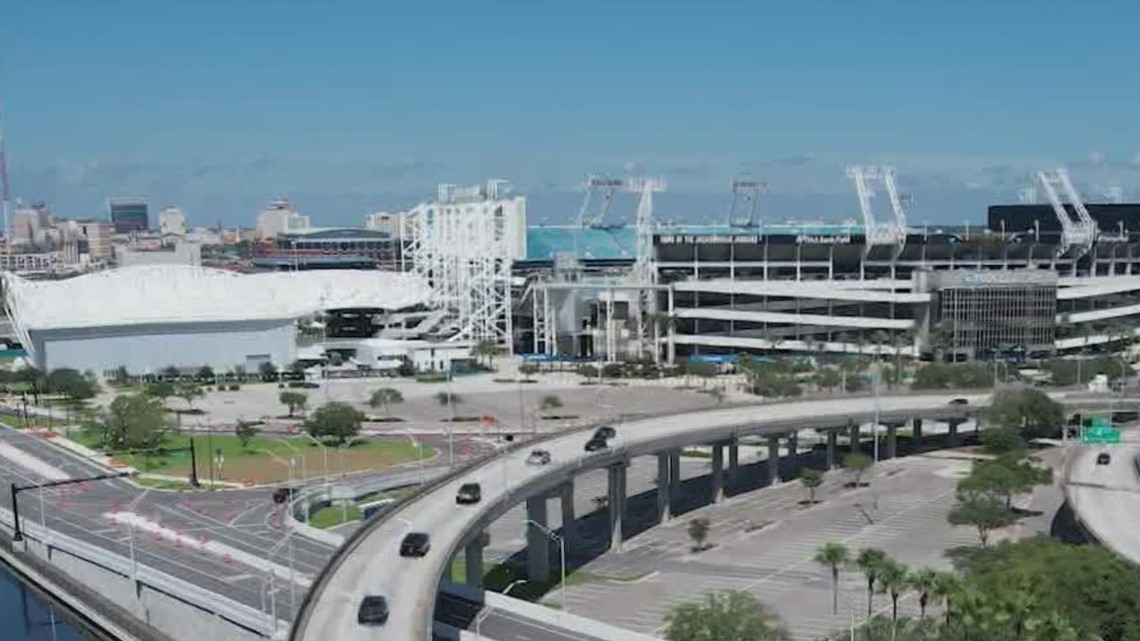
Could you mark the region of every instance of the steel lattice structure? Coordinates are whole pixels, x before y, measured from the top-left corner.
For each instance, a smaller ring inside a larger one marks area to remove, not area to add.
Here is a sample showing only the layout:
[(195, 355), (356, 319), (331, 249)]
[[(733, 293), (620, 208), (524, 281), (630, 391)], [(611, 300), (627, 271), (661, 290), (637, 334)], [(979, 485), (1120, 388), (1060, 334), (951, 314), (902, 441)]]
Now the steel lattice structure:
[(505, 185), (500, 181), (492, 181), (485, 187), (460, 188), (454, 185), (440, 185), (437, 202), (422, 204), (408, 211), (402, 220), (403, 256), (405, 270), (423, 277), (434, 288), (433, 305), (448, 312), (451, 317), (450, 326), (456, 330), (451, 339), (489, 340), (501, 345), (511, 346), (511, 276), (512, 250), (504, 204), (498, 197)]

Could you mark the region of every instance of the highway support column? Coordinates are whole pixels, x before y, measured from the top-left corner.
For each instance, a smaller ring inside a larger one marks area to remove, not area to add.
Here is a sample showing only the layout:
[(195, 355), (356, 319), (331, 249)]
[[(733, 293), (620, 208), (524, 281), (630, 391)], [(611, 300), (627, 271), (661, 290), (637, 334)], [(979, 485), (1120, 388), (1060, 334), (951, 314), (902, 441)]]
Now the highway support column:
[(715, 504), (721, 503), (724, 498), (724, 447), (722, 443), (712, 444), (711, 452), (712, 450), (711, 493), (711, 502)]
[(739, 444), (735, 439), (728, 444), (728, 485), (733, 488), (737, 487), (739, 479)]
[(860, 451), (860, 441), (861, 437), (859, 424), (853, 422), (849, 424), (849, 453), (855, 453)]
[(772, 486), (778, 485), (780, 481), (779, 472), (779, 442), (780, 436), (768, 436), (768, 474), (769, 484)]
[(527, 520), (527, 559), (528, 579), (533, 582), (543, 582), (549, 579), (550, 569), (549, 539), (547, 533), (542, 530), (547, 527), (547, 496), (539, 496), (526, 499)]
[(948, 422), (948, 437), (947, 442), (950, 447), (957, 447), (959, 444), (958, 427), (963, 421), (959, 419), (950, 419)]
[(835, 469), (837, 465), (836, 455), (838, 436), (837, 430), (829, 429), (826, 433), (826, 464), (828, 469), (831, 470)]
[(485, 533), (481, 530), (466, 544), (464, 553), (465, 567), (465, 584), (471, 587), (482, 588), (482, 579), (484, 571), (483, 564), (483, 553), (485, 538)]
[(559, 486), (558, 492), (561, 514), (561, 535), (564, 541), (564, 545), (568, 547), (569, 540), (573, 535), (575, 524), (574, 495), (574, 481), (570, 480)]
[(673, 450), (657, 453), (658, 467), (656, 484), (657, 492), (657, 505), (659, 520), (662, 525), (672, 519), (672, 505), (674, 485), (672, 459), (675, 455)]
[(788, 436), (788, 444), (787, 446), (790, 465), (793, 478), (798, 474), (798, 465), (797, 461), (798, 449), (798, 432), (793, 431)]
[(621, 462), (607, 468), (608, 472), (608, 514), (611, 544), (610, 549), (614, 551), (621, 551), (623, 540), (623, 519), (625, 510), (626, 494), (626, 462)]
[(913, 418), (911, 423), (912, 431), (911, 444), (912, 442), (912, 451), (915, 453), (921, 451), (923, 422), (921, 418)]
[(897, 457), (897, 432), (899, 425), (894, 423), (887, 424), (886, 454), (885, 458), (889, 459), (893, 459)]

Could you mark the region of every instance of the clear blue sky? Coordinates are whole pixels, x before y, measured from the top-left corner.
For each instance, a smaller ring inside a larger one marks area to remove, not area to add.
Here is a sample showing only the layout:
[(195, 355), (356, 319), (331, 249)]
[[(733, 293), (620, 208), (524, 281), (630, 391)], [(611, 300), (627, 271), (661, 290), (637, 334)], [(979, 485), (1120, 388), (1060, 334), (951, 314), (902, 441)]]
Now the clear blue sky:
[(895, 1), (703, 2), (478, 2), (175, 0), (0, 0), (0, 59), (14, 194), (27, 199), (47, 199), (62, 215), (96, 214), (106, 195), (142, 195), (157, 205), (180, 202), (195, 222), (249, 222), (262, 202), (282, 194), (323, 222), (352, 222), (369, 209), (397, 206), (433, 192), (435, 182), (507, 177), (535, 199), (535, 219), (567, 217), (577, 201), (567, 193), (589, 171), (619, 171), (630, 165), (670, 178), (670, 192), (659, 199), (663, 212), (680, 217), (721, 211), (730, 176), (745, 169), (771, 183), (770, 217), (814, 214), (828, 219), (856, 212), (841, 170), (849, 162), (892, 161), (915, 198), (916, 217), (952, 220), (981, 217), (981, 203), (1013, 195), (1028, 169), (1065, 161), (1090, 192), (1113, 182), (1140, 188), (1140, 2)]

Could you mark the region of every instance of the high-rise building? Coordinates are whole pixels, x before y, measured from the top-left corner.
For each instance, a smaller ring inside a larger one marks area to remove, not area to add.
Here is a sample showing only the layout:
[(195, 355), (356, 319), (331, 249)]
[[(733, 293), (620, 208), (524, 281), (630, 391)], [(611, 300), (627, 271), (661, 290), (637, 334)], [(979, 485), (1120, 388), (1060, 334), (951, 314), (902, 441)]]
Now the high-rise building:
[(187, 227), (185, 215), (180, 208), (173, 206), (167, 206), (161, 210), (159, 218), (159, 224), (161, 236), (165, 239), (168, 237), (185, 238), (187, 234)]
[(149, 220), (148, 207), (146, 203), (137, 199), (113, 198), (108, 202), (109, 215), (116, 233), (126, 233), (149, 230)]
[(36, 203), (29, 207), (17, 207), (13, 213), (12, 222), (12, 237), (13, 245), (41, 244), (45, 241), (44, 232), (53, 225), (53, 218), (46, 205), (42, 203)]
[(309, 217), (300, 214), (293, 210), (289, 202), (285, 200), (279, 200), (271, 203), (267, 209), (259, 214), (257, 220), (257, 227), (258, 237), (263, 240), (274, 239), (280, 234), (285, 233), (303, 231), (309, 228)]
[(104, 221), (88, 220), (75, 221), (80, 231), (86, 240), (88, 252), (92, 260), (109, 260), (112, 256), (112, 236), (115, 231), (113, 224)]

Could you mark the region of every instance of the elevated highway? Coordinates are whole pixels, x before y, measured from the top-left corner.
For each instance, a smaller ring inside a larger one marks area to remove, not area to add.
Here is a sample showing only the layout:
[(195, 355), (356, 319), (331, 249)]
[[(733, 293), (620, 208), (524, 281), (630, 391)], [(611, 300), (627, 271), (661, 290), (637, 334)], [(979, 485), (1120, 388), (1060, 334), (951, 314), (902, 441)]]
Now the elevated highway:
[[(1137, 458), (1140, 454), (1140, 444), (1124, 443), (1119, 445), (1075, 447), (1066, 465), (1066, 497), (1078, 520), (1089, 534), (1133, 563), (1140, 566), (1140, 530), (1137, 526), (1137, 517), (1140, 513), (1140, 483), (1137, 471)], [(1101, 466), (1096, 463), (1097, 456), (1102, 452), (1110, 453), (1110, 462)]]
[[(658, 456), (658, 505), (663, 521), (669, 518), (680, 449), (692, 445), (712, 445), (712, 500), (719, 500), (723, 493), (726, 447), (731, 478), (737, 438), (748, 436), (767, 437), (770, 451), (778, 453), (781, 438), (793, 438), (798, 429), (815, 428), (827, 432), (827, 460), (835, 463), (838, 432), (850, 429), (857, 441), (859, 425), (876, 421), (887, 426), (886, 457), (894, 456), (896, 429), (909, 422), (920, 431), (923, 419), (950, 422), (952, 436), (967, 416), (989, 403), (989, 394), (966, 395), (969, 405), (951, 405), (949, 401), (962, 395), (940, 394), (850, 398), (717, 409), (616, 424), (617, 435), (606, 450), (589, 454), (583, 450), (588, 432), (564, 433), (545, 439), (540, 446), (550, 451), (554, 460), (547, 466), (530, 466), (525, 462), (529, 447), (516, 449), (439, 482), (400, 507), (366, 524), (338, 553), (310, 590), (291, 633), (291, 641), (418, 640), (430, 639), (440, 583), (456, 554), (464, 551), (469, 584), (477, 585), (481, 576), (481, 541), (484, 528), (513, 506), (526, 500), (528, 522), (528, 573), (538, 580), (549, 574), (550, 542), (545, 534), (547, 497), (560, 496), (564, 523), (573, 523), (573, 478), (586, 470), (607, 468), (609, 481), (608, 511), (611, 546), (622, 546), (626, 469), (632, 457)], [(369, 593), (387, 596), (391, 611), (386, 626), (365, 628), (355, 621), (360, 600)], [(409, 531), (430, 533), (432, 548), (423, 558), (401, 558), (398, 544)], [(460, 484), (479, 481), (483, 492), (481, 504), (458, 508), (454, 500)], [(779, 455), (769, 457), (771, 474), (779, 463)], [(573, 532), (561, 532), (570, 546), (574, 544)]]

